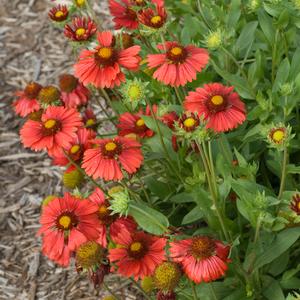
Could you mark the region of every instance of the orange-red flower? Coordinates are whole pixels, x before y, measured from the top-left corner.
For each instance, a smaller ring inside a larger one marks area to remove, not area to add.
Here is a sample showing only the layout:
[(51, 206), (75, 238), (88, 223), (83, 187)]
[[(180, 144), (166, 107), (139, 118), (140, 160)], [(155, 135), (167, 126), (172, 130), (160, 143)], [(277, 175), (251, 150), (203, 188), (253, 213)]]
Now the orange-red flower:
[(228, 256), (230, 248), (226, 246), (220, 241), (212, 239), (206, 236), (195, 236), (195, 237), (188, 239), (172, 242), (170, 244), (170, 255), (174, 261), (180, 263), (182, 266), (183, 270), (191, 280), (198, 284), (202, 282), (209, 282), (217, 279), (224, 275), (227, 268)]
[(65, 5), (60, 5), (60, 4), (55, 7), (54, 7), (49, 11), (48, 15), (53, 21), (57, 22), (61, 22), (65, 21), (68, 17), (69, 12), (67, 6)]
[(41, 227), (37, 233), (43, 237), (43, 253), (51, 259), (64, 266), (68, 265), (71, 252), (75, 250), (83, 243), (89, 240), (96, 240), (99, 235), (99, 223), (97, 214), (98, 206), (87, 200), (79, 200), (68, 193), (65, 193), (63, 198), (55, 198), (43, 207), (42, 213), (40, 219)]
[(65, 36), (72, 40), (77, 42), (80, 41), (80, 42), (89, 40), (92, 36), (96, 33), (97, 29), (96, 23), (89, 18), (81, 17), (76, 17), (72, 19), (72, 24), (67, 24), (65, 25), (64, 32)]
[(184, 86), (187, 82), (191, 82), (196, 79), (197, 73), (201, 71), (207, 64), (209, 59), (209, 55), (206, 49), (196, 47), (193, 45), (183, 46), (176, 42), (167, 42), (164, 45), (160, 43), (157, 47), (158, 49), (163, 51), (165, 53), (157, 54), (150, 54), (147, 56), (147, 60), (149, 68), (157, 68), (153, 75), (154, 78), (163, 83), (167, 85), (176, 86)]
[(124, 276), (129, 277), (133, 276), (136, 279), (152, 275), (157, 265), (161, 264), (165, 259), (165, 254), (166, 238), (159, 238), (149, 234), (140, 231), (131, 233), (125, 229), (116, 236), (115, 241), (119, 247), (115, 249), (110, 249), (109, 256), (110, 261), (115, 263), (118, 267), (118, 273)]
[(166, 125), (171, 129), (173, 130), (174, 128), (175, 123), (179, 118), (179, 117), (175, 111), (170, 111), (172, 112), (166, 113), (161, 117), (162, 122)]
[[(117, 126), (119, 129), (119, 135), (124, 136), (128, 135), (133, 133), (140, 136), (142, 138), (148, 137), (152, 137), (154, 134), (154, 132), (146, 126), (145, 122), (142, 118), (143, 115), (147, 116), (151, 116), (151, 112), (149, 106), (147, 106), (145, 112), (143, 112), (142, 108), (138, 113), (134, 114), (127, 112), (124, 113), (120, 115), (119, 119), (119, 123)], [(155, 104), (152, 109), (155, 113), (157, 111), (157, 107)]]
[(116, 214), (111, 215), (112, 211), (109, 208), (110, 205), (108, 199), (106, 199), (104, 193), (100, 188), (96, 188), (93, 193), (89, 197), (90, 201), (97, 205), (98, 209), (98, 217), (100, 221), (100, 236), (96, 241), (104, 247), (108, 246), (107, 245), (107, 228), (109, 225), (109, 232), (112, 240), (115, 240), (116, 236), (122, 231), (126, 228), (129, 232), (136, 231), (137, 225), (132, 218), (128, 217), (120, 217)]
[(82, 124), (80, 114), (74, 109), (68, 109), (64, 107), (49, 106), (43, 114), (40, 121), (29, 120), (25, 123), (20, 131), (21, 138), (23, 145), (37, 151), (45, 149), (48, 151), (49, 155), (61, 154), (61, 148), (68, 148), (74, 138), (76, 138), (76, 132)]
[(91, 84), (98, 88), (111, 88), (116, 85), (118, 86), (125, 81), (125, 77), (121, 69), (121, 67), (131, 70), (137, 70), (141, 59), (138, 54), (140, 50), (140, 46), (133, 46), (126, 49), (117, 49), (114, 45), (113, 36), (111, 32), (100, 32), (97, 37), (99, 45), (93, 50), (83, 50), (80, 55), (78, 62), (74, 65), (75, 71), (75, 75), (85, 86)]
[(236, 127), (244, 122), (246, 118), (246, 113), (245, 104), (240, 99), (239, 95), (235, 92), (233, 92), (234, 87), (226, 87), (219, 83), (213, 83), (209, 84), (205, 84), (203, 88), (197, 88), (195, 92), (193, 91), (189, 93), (184, 102), (185, 109), (192, 112), (197, 112), (199, 116), (203, 115), (204, 119), (207, 120), (207, 128), (211, 128), (216, 132), (222, 132), (230, 130)]
[(96, 146), (96, 148), (85, 150), (84, 157), (82, 166), (87, 174), (95, 179), (100, 178), (106, 180), (113, 180), (115, 181), (123, 179), (123, 170), (130, 174), (137, 172), (141, 165), (143, 160), (143, 156), (140, 148), (141, 144), (132, 139), (117, 136), (113, 139), (96, 139), (92, 141)]
[(35, 82), (30, 82), (25, 88), (23, 91), (18, 91), (17, 90), (16, 95), (18, 98), (13, 104), (16, 114), (20, 115), (21, 117), (25, 117), (31, 113), (39, 110), (40, 109), (40, 105), (37, 99), (39, 93), (42, 87), (41, 85)]
[(140, 23), (146, 26), (154, 29), (158, 29), (162, 27), (165, 23), (167, 19), (167, 14), (165, 8), (162, 6), (157, 5), (155, 10), (150, 7), (142, 10), (141, 10), (138, 15), (138, 19)]
[(66, 107), (71, 108), (75, 108), (79, 106), (87, 104), (88, 100), (89, 100), (90, 94), (89, 90), (80, 83), (77, 78), (70, 74), (62, 74), (59, 78), (59, 84), (61, 92), (60, 96)]

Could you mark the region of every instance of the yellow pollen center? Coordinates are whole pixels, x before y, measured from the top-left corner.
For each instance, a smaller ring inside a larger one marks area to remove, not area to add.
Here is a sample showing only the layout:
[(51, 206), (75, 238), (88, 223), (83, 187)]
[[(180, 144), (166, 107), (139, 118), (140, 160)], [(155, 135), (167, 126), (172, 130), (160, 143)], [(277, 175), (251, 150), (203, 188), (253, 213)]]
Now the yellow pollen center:
[(105, 150), (108, 151), (114, 151), (117, 147), (117, 145), (113, 142), (108, 142), (105, 146)]
[(273, 133), (272, 138), (275, 142), (279, 143), (280, 142), (284, 139), (284, 135), (285, 135), (283, 130), (277, 129), (279, 130), (275, 130)]
[(86, 32), (87, 31), (83, 28), (78, 28), (75, 33), (76, 33), (77, 36), (83, 36)]
[(188, 127), (189, 128), (194, 126), (196, 122), (196, 120), (192, 118), (186, 118), (188, 119), (184, 120), (184, 126)]
[(213, 104), (218, 106), (223, 104), (224, 100), (224, 99), (223, 97), (219, 95), (216, 95), (212, 97), (211, 100), (211, 101)]
[(59, 218), (59, 224), (65, 229), (69, 228), (69, 227), (71, 223), (71, 218), (68, 216), (63, 216)]
[(171, 54), (175, 56), (178, 56), (182, 54), (182, 49), (179, 47), (173, 47), (171, 50)]
[(85, 0), (76, 0), (77, 5), (79, 6), (83, 6), (85, 4)]
[(130, 250), (134, 252), (140, 251), (142, 247), (142, 244), (139, 242), (134, 242), (134, 243), (130, 245)]
[(55, 17), (59, 18), (63, 16), (65, 14), (61, 11), (57, 11), (55, 14)]
[(106, 206), (105, 205), (101, 205), (99, 208), (99, 213), (102, 214), (106, 214), (108, 210)]
[(136, 125), (139, 127), (146, 125), (145, 124), (145, 123), (143, 119), (140, 119), (136, 121)]
[(48, 129), (49, 129), (53, 128), (56, 124), (56, 120), (50, 119), (48, 120), (44, 123), (44, 127)]
[(161, 16), (153, 16), (150, 21), (151, 21), (152, 24), (159, 24), (157, 23), (161, 22)]
[(86, 122), (86, 126), (93, 126), (95, 124), (95, 120), (93, 119), (88, 119)]
[(131, 99), (136, 99), (140, 97), (141, 92), (139, 87), (135, 85), (132, 85), (128, 90), (128, 94)]
[(80, 149), (80, 146), (78, 145), (73, 145), (70, 150), (70, 151), (72, 154), (76, 154)]
[(100, 48), (98, 52), (98, 54), (101, 58), (108, 59), (112, 56), (112, 49), (107, 47), (102, 47), (104, 48)]

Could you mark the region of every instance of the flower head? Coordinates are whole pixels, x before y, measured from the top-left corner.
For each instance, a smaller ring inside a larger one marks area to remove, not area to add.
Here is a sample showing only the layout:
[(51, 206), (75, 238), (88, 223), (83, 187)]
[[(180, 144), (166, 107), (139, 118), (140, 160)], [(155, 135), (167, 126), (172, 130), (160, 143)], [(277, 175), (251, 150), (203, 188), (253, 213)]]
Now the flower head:
[(300, 194), (295, 194), (292, 199), (290, 206), (290, 207), (296, 214), (300, 216)]
[(203, 282), (209, 282), (217, 279), (224, 275), (227, 268), (228, 256), (230, 248), (219, 241), (210, 238), (206, 236), (196, 236), (192, 238), (170, 243), (170, 255), (174, 261), (180, 263), (184, 271), (189, 278), (197, 284)]
[(63, 174), (63, 182), (64, 186), (70, 189), (75, 189), (75, 188), (80, 186), (84, 180), (84, 177), (82, 173), (75, 168), (70, 168), (72, 169), (67, 169)]
[(211, 50), (218, 49), (222, 44), (222, 32), (218, 29), (217, 31), (211, 32), (207, 35), (205, 40), (205, 44), (208, 49), (213, 49)]
[(194, 45), (183, 46), (176, 42), (167, 42), (163, 45), (161, 44), (157, 46), (158, 49), (164, 51), (164, 53), (158, 54), (151, 54), (147, 56), (147, 60), (149, 68), (157, 68), (153, 75), (154, 78), (162, 82), (167, 85), (176, 86), (184, 86), (187, 82), (191, 82), (196, 79), (197, 73), (201, 71), (207, 64), (209, 59), (209, 55), (207, 50), (193, 46)]
[(77, 78), (70, 74), (62, 74), (59, 78), (59, 84), (61, 92), (60, 96), (62, 100), (66, 107), (71, 108), (75, 108), (82, 105), (86, 105), (89, 99), (90, 95), (90, 94), (89, 90), (80, 83)]
[(83, 117), (84, 126), (87, 128), (92, 129), (96, 129), (97, 127), (97, 121), (96, 116), (93, 111), (92, 109), (88, 108), (84, 111), (82, 119)]
[(77, 42), (81, 42), (90, 40), (92, 36), (96, 33), (97, 30), (96, 23), (89, 18), (81, 17), (76, 17), (72, 19), (72, 24), (66, 24), (65, 27), (64, 32), (65, 36), (72, 40), (73, 41)]
[(79, 246), (79, 247), (76, 251), (76, 265), (79, 266), (84, 269), (91, 269), (94, 267), (98, 268), (98, 265), (100, 265), (104, 255), (104, 250), (99, 244), (94, 241), (87, 241)]
[(156, 294), (156, 299), (159, 300), (176, 300), (176, 295), (174, 291), (170, 291), (166, 292), (162, 291), (158, 291), (157, 296)]
[(39, 84), (35, 82), (29, 82), (23, 91), (19, 91), (15, 93), (18, 98), (13, 104), (16, 114), (20, 115), (21, 117), (25, 117), (34, 112), (39, 111), (40, 107), (39, 103), (37, 99), (39, 93), (42, 88), (43, 87)]
[(128, 277), (132, 276), (136, 279), (152, 275), (156, 267), (165, 260), (165, 253), (166, 239), (156, 237), (152, 235), (139, 231), (131, 233), (126, 230), (124, 230), (118, 234), (115, 240), (118, 246), (116, 249), (110, 249), (109, 256), (110, 261), (115, 263), (118, 267), (118, 273), (124, 276)]
[(113, 35), (109, 32), (100, 32), (97, 36), (99, 46), (92, 50), (83, 50), (80, 55), (78, 62), (74, 65), (75, 71), (75, 76), (79, 78), (79, 81), (85, 85), (91, 84), (98, 88), (111, 88), (116, 85), (118, 86), (125, 81), (125, 77), (121, 69), (121, 67), (131, 70), (137, 70), (141, 59), (138, 55), (141, 46), (135, 46), (124, 49), (117, 49), (114, 45)]
[(184, 102), (185, 109), (191, 112), (197, 112), (199, 116), (203, 116), (207, 123), (206, 127), (212, 129), (216, 132), (224, 132), (232, 129), (243, 123), (246, 118), (246, 111), (244, 103), (240, 99), (238, 94), (233, 91), (233, 87), (227, 87), (217, 83), (212, 83), (210, 84), (205, 84), (203, 88), (197, 88), (195, 92), (189, 92), (189, 93)]
[(54, 7), (49, 11), (48, 15), (53, 21), (57, 22), (61, 22), (65, 21), (68, 17), (69, 12), (67, 6), (65, 5), (60, 5), (60, 4), (55, 7)]
[(40, 105), (44, 108), (46, 108), (51, 105), (59, 105), (61, 104), (60, 97), (60, 91), (57, 87), (50, 85), (49, 86), (43, 87), (40, 90), (38, 95), (38, 99), (40, 103)]
[(42, 235), (43, 239), (43, 253), (51, 259), (64, 266), (68, 266), (71, 251), (74, 251), (84, 242), (97, 239), (99, 232), (99, 223), (96, 212), (98, 207), (88, 200), (79, 200), (68, 193), (65, 193), (63, 198), (56, 198), (51, 201), (45, 206), (44, 205), (40, 219), (41, 227), (38, 233)]
[(122, 190), (120, 190), (111, 194), (110, 194), (112, 198), (110, 202), (110, 210), (111, 210), (113, 214), (118, 214), (121, 216), (127, 216), (129, 208), (129, 205), (130, 199), (128, 190), (124, 190), (122, 187)]
[(75, 5), (80, 8), (84, 7), (86, 4), (86, 0), (74, 0)]
[(85, 152), (82, 166), (85, 170), (87, 174), (95, 179), (102, 178), (107, 181), (112, 180), (116, 181), (123, 179), (124, 175), (123, 174), (124, 171), (130, 174), (137, 172), (141, 165), (143, 160), (143, 158), (139, 143), (132, 139), (119, 136), (113, 139), (97, 139), (92, 141), (96, 144), (96, 148), (86, 150)]
[(286, 126), (282, 123), (280, 123), (275, 125), (273, 124), (269, 125), (266, 129), (262, 131), (262, 135), (263, 134), (265, 138), (267, 135), (267, 140), (269, 144), (269, 146), (275, 148), (279, 150), (283, 150), (289, 143), (290, 140), (294, 135), (291, 134), (291, 129), (290, 125)]
[(61, 148), (67, 148), (76, 136), (76, 132), (81, 125), (82, 125), (79, 113), (73, 109), (68, 109), (61, 106), (57, 107), (53, 106), (49, 106), (43, 114), (40, 121), (29, 120), (25, 123), (20, 131), (21, 138), (23, 145), (37, 151), (47, 149), (49, 155), (59, 155), (61, 152)]

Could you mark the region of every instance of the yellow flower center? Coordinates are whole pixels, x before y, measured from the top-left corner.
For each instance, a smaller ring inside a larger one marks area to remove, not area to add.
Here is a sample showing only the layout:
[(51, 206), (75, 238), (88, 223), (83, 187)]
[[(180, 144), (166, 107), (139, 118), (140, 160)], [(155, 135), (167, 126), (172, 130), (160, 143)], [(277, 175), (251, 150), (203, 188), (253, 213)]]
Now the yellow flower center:
[(76, 0), (76, 4), (79, 6), (83, 6), (85, 4), (85, 0)]
[(297, 205), (297, 206), (300, 211), (300, 200)]
[(108, 209), (105, 205), (101, 205), (99, 208), (99, 213), (102, 215), (107, 213)]
[(211, 100), (212, 103), (217, 106), (222, 105), (224, 103), (224, 99), (223, 97), (219, 95), (216, 95), (212, 97)]
[(183, 124), (184, 122), (184, 126), (189, 128), (194, 126), (196, 122), (196, 121), (195, 119), (190, 117), (191, 118), (186, 118), (188, 119), (184, 120)]
[(104, 48), (100, 48), (98, 52), (98, 54), (101, 58), (105, 59), (109, 59), (112, 55), (112, 49), (108, 47), (102, 47)]
[(135, 242), (130, 245), (130, 250), (133, 252), (137, 252), (141, 250), (142, 248), (142, 244), (139, 242)]
[(182, 49), (179, 47), (173, 47), (170, 52), (171, 52), (172, 55), (177, 56), (181, 55), (182, 53)]
[(87, 31), (83, 28), (78, 28), (75, 33), (76, 33), (77, 36), (83, 36), (86, 32)]
[(80, 145), (73, 145), (70, 150), (70, 151), (72, 154), (76, 154), (80, 149)]
[(181, 276), (179, 268), (176, 263), (170, 262), (164, 262), (161, 264), (156, 268), (153, 276), (156, 287), (161, 290), (166, 290), (166, 291), (175, 289)]
[(280, 143), (284, 138), (285, 134), (283, 130), (279, 129), (277, 131), (276, 129), (273, 133), (272, 138), (276, 143)]
[(105, 146), (105, 150), (108, 151), (114, 151), (117, 147), (117, 145), (113, 142), (108, 142)]
[(162, 18), (161, 20), (161, 16), (160, 16), (156, 15), (158, 16), (153, 16), (150, 21), (151, 21), (152, 24), (159, 24), (157, 23), (161, 22)]
[(95, 124), (95, 120), (93, 119), (88, 119), (86, 122), (86, 126), (93, 126)]
[(62, 17), (64, 14), (62, 11), (58, 11), (55, 13), (55, 17), (58, 18)]
[(128, 92), (128, 96), (132, 99), (137, 99), (139, 98), (141, 94), (141, 90), (140, 90), (139, 86), (135, 85), (133, 85), (129, 87)]
[(146, 125), (145, 124), (145, 123), (143, 119), (140, 119), (136, 121), (136, 125), (139, 127)]
[(63, 216), (59, 218), (59, 224), (65, 229), (69, 228), (69, 227), (71, 223), (71, 218), (68, 216)]
[(51, 128), (55, 127), (56, 123), (56, 120), (52, 119), (47, 120), (44, 124), (44, 127), (48, 129), (53, 129)]

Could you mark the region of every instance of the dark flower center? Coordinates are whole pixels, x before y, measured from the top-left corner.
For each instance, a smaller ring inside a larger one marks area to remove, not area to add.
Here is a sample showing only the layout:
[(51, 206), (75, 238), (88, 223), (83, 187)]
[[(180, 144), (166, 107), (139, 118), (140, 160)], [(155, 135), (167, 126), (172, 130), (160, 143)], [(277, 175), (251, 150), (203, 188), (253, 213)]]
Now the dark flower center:
[(98, 49), (98, 50), (95, 54), (95, 58), (96, 62), (100, 65), (107, 66), (112, 65), (115, 63), (117, 56), (117, 52), (111, 47), (102, 47)]
[(223, 111), (227, 106), (227, 102), (226, 98), (220, 95), (213, 95), (209, 100), (207, 104), (209, 111), (215, 113), (221, 111)]
[(49, 136), (53, 135), (58, 131), (61, 129), (61, 125), (60, 121), (53, 119), (49, 119), (43, 123), (43, 129), (42, 127), (43, 132), (43, 136)]
[(78, 220), (76, 216), (73, 213), (69, 212), (65, 212), (58, 217), (56, 221), (56, 226), (58, 229), (65, 230), (65, 231), (68, 230), (72, 229), (72, 228), (77, 226), (78, 222)]
[(70, 74), (64, 74), (59, 77), (59, 86), (62, 91), (68, 93), (72, 92), (77, 86), (78, 82), (78, 79), (72, 75)]
[(212, 256), (215, 250), (215, 244), (213, 240), (208, 237), (203, 236), (199, 236), (194, 238), (193, 239), (190, 250), (192, 256), (197, 259), (204, 259), (209, 257)]
[(110, 159), (115, 157), (115, 156), (120, 154), (122, 150), (122, 146), (118, 143), (114, 141), (110, 141), (103, 145), (102, 146), (101, 151), (103, 156)]
[(100, 205), (98, 210), (98, 214), (100, 221), (104, 224), (109, 225), (115, 221), (117, 217), (117, 215), (111, 215), (111, 210), (109, 209), (109, 205), (110, 206), (108, 202), (104, 202), (106, 203)]
[(37, 98), (38, 95), (42, 87), (41, 85), (35, 82), (32, 82), (28, 84), (25, 89), (24, 92), (27, 98), (28, 97), (29, 99), (33, 99)]
[(147, 252), (147, 248), (145, 244), (141, 241), (133, 241), (129, 247), (128, 250), (129, 256), (136, 259), (142, 258), (146, 253)]
[(186, 59), (188, 54), (185, 48), (179, 45), (175, 45), (177, 46), (174, 46), (167, 51), (167, 57), (172, 63), (177, 64), (183, 63)]

